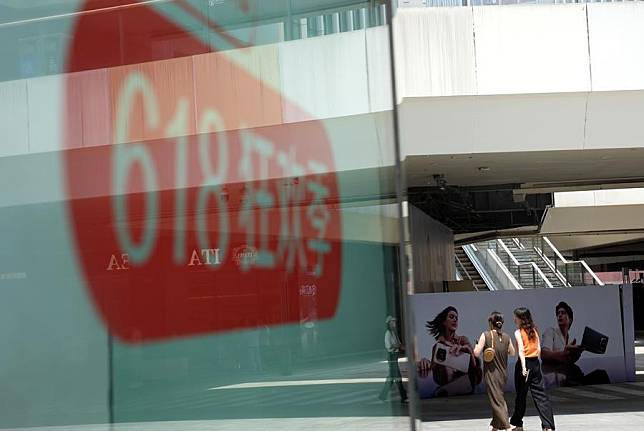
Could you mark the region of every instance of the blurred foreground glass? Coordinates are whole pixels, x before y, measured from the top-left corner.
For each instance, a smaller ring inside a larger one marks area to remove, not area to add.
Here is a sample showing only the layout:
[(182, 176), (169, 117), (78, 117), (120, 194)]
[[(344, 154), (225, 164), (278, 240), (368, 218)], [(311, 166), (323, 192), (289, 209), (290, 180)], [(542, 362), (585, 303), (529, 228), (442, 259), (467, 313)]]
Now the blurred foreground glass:
[(407, 429), (407, 406), (386, 386), (390, 367), (384, 341), (387, 316), (400, 317), (399, 225), (394, 172), (396, 155), (387, 4), (374, 1), (97, 0), (93, 1), (11, 2), (0, 5), (0, 169), (2, 242), (0, 246), (0, 340), (3, 356), (1, 363), (0, 426), (105, 429), (113, 422), (123, 429), (196, 429), (210, 425), (226, 429), (301, 429), (318, 424), (350, 429)]

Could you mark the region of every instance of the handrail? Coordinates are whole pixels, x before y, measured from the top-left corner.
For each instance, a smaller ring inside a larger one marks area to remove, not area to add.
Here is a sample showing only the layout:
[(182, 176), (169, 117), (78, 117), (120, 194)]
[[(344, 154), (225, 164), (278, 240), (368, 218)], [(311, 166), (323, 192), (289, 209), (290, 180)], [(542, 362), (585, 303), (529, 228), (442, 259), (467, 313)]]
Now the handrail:
[(521, 264), (511, 252), (507, 246), (501, 239), (496, 239), (497, 245), (500, 244), (502, 248), (508, 255), (514, 264), (518, 266), (521, 265)]
[(542, 237), (545, 243), (554, 251), (556, 255), (562, 262), (566, 262), (567, 261), (563, 255), (560, 252), (549, 239), (548, 237), (544, 236)]
[(541, 270), (534, 262), (530, 262), (530, 264), (534, 267), (541, 277), (546, 283), (546, 285), (550, 288), (554, 288), (554, 287)]
[[(556, 259), (554, 264), (544, 251), (540, 248), (533, 246), (533, 248), (536, 252), (544, 261), (563, 285), (565, 287), (571, 287), (570, 283), (567, 279), (558, 269), (556, 265)], [(558, 256), (562, 262), (564, 261), (563, 257), (558, 250), (554, 249), (557, 254), (557, 258)]]
[(488, 273), (484, 264), (480, 260), (476, 254), (478, 251), (473, 243), (468, 245), (462, 246), (462, 248), (465, 253), (470, 260), (472, 264), (487, 287), (491, 290), (497, 290), (494, 282)]
[(511, 272), (509, 268), (503, 263), (501, 259), (493, 249), (487, 249), (489, 254), (513, 286), (517, 289), (523, 289), (523, 286), (519, 283)]
[[(467, 0), (463, 3), (461, 0), (428, 0), (425, 5), (401, 6), (399, 3), (398, 8), (413, 7), (427, 8), (432, 7), (460, 7), (485, 6), (483, 7), (492, 6), (501, 6), (510, 4), (509, 2), (505, 3), (498, 1), (472, 0)], [(529, 0), (516, 0), (511, 3), (514, 4), (557, 4), (580, 3), (590, 3), (594, 0), (556, 0), (548, 2)], [(602, 0), (602, 2), (624, 2), (627, 0)]]
[[(593, 279), (593, 283), (601, 286), (605, 285), (588, 265), (584, 260), (569, 260), (565, 258), (551, 241), (545, 236), (539, 237), (541, 244), (540, 246), (535, 245), (534, 241), (535, 237), (532, 237), (532, 247), (548, 266), (565, 287), (572, 287), (572, 284), (568, 276), (568, 269), (570, 265), (581, 265), (584, 271), (590, 275)], [(558, 269), (558, 262), (560, 262), (564, 265), (566, 276)], [(554, 254), (554, 263), (546, 251), (546, 245)], [(582, 274), (582, 283), (583, 281), (583, 272)]]
[(582, 265), (595, 281), (597, 285), (601, 286), (605, 285), (594, 272), (587, 264), (584, 260), (567, 260), (559, 251), (549, 239), (548, 237), (544, 236), (542, 238), (544, 241), (561, 261), (564, 265), (577, 264)]
[(512, 238), (512, 240), (519, 250), (520, 249), (525, 249), (525, 247), (518, 238)]
[(458, 265), (462, 271), (467, 277), (468, 279), (472, 280), (472, 278), (468, 271), (466, 269), (458, 256), (458, 255), (455, 254), (454, 256)]
[[(537, 265), (533, 262), (520, 263), (512, 253), (507, 246), (501, 239), (497, 239), (497, 246), (500, 244), (503, 250), (509, 256), (511, 261), (519, 268), (523, 266), (524, 267), (531, 267), (533, 272), (533, 287), (536, 287), (536, 280), (534, 280), (534, 273), (536, 269), (536, 271), (544, 282), (548, 288), (553, 288), (553, 286)], [(520, 279), (520, 268), (519, 270), (519, 281)]]
[(580, 260), (582, 261), (573, 261), (570, 263), (579, 263), (584, 267), (599, 286), (603, 286), (605, 285), (594, 272), (587, 264), (584, 260)]

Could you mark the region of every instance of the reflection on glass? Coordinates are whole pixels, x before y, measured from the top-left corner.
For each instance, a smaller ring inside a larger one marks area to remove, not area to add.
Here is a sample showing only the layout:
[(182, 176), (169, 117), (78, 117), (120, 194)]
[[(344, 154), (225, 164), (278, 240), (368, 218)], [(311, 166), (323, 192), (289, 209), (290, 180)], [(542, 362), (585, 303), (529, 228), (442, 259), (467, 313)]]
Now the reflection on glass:
[(0, 366), (5, 389), (0, 397), (0, 427), (37, 427), (138, 422), (157, 430), (161, 421), (182, 421), (181, 430), (213, 421), (226, 429), (298, 429), (344, 417), (349, 430), (406, 426), (406, 367), (397, 365), (404, 341), (400, 313), (398, 255), (398, 225), (392, 164), (395, 159), (388, 31), (384, 2), (346, 1), (162, 1), (88, 0), (1, 6), (0, 51), (6, 60), (0, 68), (0, 123), (6, 140), (0, 149), (0, 175), (3, 198), (0, 222), (6, 238), (0, 247), (2, 302), (0, 342), (7, 353)]

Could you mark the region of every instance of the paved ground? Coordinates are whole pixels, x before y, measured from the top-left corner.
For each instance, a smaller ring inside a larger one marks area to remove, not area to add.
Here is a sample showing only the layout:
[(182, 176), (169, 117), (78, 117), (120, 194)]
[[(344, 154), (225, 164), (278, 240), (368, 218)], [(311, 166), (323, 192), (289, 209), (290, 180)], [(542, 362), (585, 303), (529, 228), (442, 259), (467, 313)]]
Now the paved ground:
[[(28, 428), (13, 429), (10, 431), (240, 431), (330, 431), (406, 431), (410, 430), (408, 418), (402, 417), (383, 418), (379, 417), (334, 417), (330, 418), (304, 418), (270, 419), (187, 421), (175, 422), (154, 422), (110, 425), (96, 425), (67, 427)], [(610, 430), (641, 431), (644, 423), (644, 413), (632, 413), (625, 415), (618, 413), (605, 413), (599, 414), (557, 415), (557, 430), (574, 431), (585, 431), (589, 429)], [(455, 422), (440, 422), (424, 423), (419, 426), (419, 431), (435, 431), (439, 430), (458, 431), (465, 430), (469, 431), (489, 429), (487, 419), (474, 419)], [(525, 430), (540, 431), (540, 426), (536, 418), (526, 418)]]
[[(554, 406), (558, 430), (577, 431), (586, 430), (590, 428), (600, 430), (644, 430), (644, 338), (636, 343), (636, 359), (638, 374), (635, 382), (619, 384), (588, 386), (581, 388), (562, 388), (548, 391)], [(456, 431), (489, 430), (489, 408), (485, 395), (476, 396), (426, 400), (421, 402), (419, 408), (423, 423), (422, 431), (442, 429)], [(540, 423), (530, 400), (525, 425), (526, 430), (540, 430)], [(506, 394), (509, 408), (512, 408), (512, 394)]]
[[(389, 402), (382, 403), (377, 397), (382, 387), (382, 376), (386, 375), (386, 363), (378, 360), (338, 366), (331, 373), (328, 367), (269, 381), (251, 381), (245, 384), (214, 387), (205, 380), (200, 390), (192, 387), (170, 392), (147, 385), (140, 389), (134, 389), (116, 397), (115, 416), (119, 424), (24, 428), (19, 431), (207, 431), (242, 430), (275, 431), (326, 430), (341, 431), (401, 431), (409, 429), (408, 406), (399, 403), (395, 397)], [(554, 404), (558, 429), (572, 431), (596, 429), (644, 430), (644, 374), (639, 374), (636, 382), (570, 389), (565, 388), (549, 391)], [(419, 417), (423, 420), (418, 429), (422, 431), (444, 430), (460, 431), (489, 430), (489, 408), (485, 395), (425, 400), (418, 404)], [(526, 429), (535, 431), (541, 429), (533, 407), (529, 407), (526, 422)], [(644, 371), (644, 343), (639, 343), (637, 349), (638, 371)], [(513, 396), (506, 394), (511, 409)], [(52, 410), (52, 418), (60, 414)], [(43, 423), (54, 424), (53, 420)]]
[[(556, 420), (557, 430), (566, 431), (608, 430), (641, 431), (644, 427), (644, 413), (640, 412), (632, 412), (627, 414), (619, 413), (593, 413), (570, 415), (557, 415)], [(457, 421), (424, 423), (421, 431), (447, 430), (452, 431), (458, 431), (489, 430), (489, 419), (477, 419), (473, 420), (463, 420)], [(536, 417), (529, 417), (525, 420), (524, 427), (527, 430), (532, 430), (537, 431), (541, 430), (540, 423)]]
[[(589, 413), (606, 414), (610, 417), (623, 418), (630, 420), (636, 420), (640, 425), (640, 429), (644, 429), (644, 378), (637, 382), (620, 384), (589, 386), (583, 388), (564, 388), (548, 391), (555, 410), (556, 418), (567, 418), (565, 422), (576, 422), (580, 420), (577, 416)], [(445, 399), (434, 399), (421, 402), (421, 414), (424, 421), (454, 430), (472, 430), (472, 424), (483, 424), (475, 428), (484, 429), (489, 423), (489, 407), (485, 394), (476, 396)], [(536, 417), (536, 411), (529, 400), (528, 416)], [(513, 404), (512, 394), (505, 394), (510, 410)], [(539, 430), (539, 423), (534, 418), (534, 428)], [(439, 429), (431, 427), (427, 429)]]
[[(376, 398), (382, 386), (382, 377), (386, 372), (386, 363), (374, 361), (367, 364), (347, 365), (329, 373), (328, 368), (291, 376), (282, 380), (209, 388), (205, 385), (203, 391), (188, 390), (184, 393), (175, 393), (168, 397), (146, 393), (122, 401), (116, 411), (120, 422), (129, 422), (113, 427), (118, 431), (166, 431), (179, 429), (188, 431), (217, 430), (329, 430), (340, 431), (383, 430), (400, 431), (409, 429), (408, 407), (400, 404), (395, 396), (390, 402), (382, 403)], [(555, 406), (558, 429), (574, 431), (588, 428), (589, 424), (601, 429), (605, 423), (607, 429), (644, 430), (644, 375), (639, 375), (636, 382), (620, 384), (557, 389), (549, 392)], [(485, 395), (475, 396), (425, 400), (418, 404), (419, 417), (425, 422), (418, 428), (423, 431), (444, 429), (456, 431), (488, 430), (489, 408)], [(534, 407), (529, 407), (526, 421), (527, 429), (540, 430)], [(640, 370), (644, 370), (644, 346), (639, 346), (637, 358)], [(513, 397), (508, 393), (507, 398), (511, 409)]]

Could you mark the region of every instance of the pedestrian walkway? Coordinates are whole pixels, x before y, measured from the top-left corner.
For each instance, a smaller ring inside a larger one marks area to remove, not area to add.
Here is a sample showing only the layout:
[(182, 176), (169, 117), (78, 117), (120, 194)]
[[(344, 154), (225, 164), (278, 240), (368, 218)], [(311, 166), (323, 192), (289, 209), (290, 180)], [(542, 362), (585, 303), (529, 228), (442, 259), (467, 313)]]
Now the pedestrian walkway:
[[(235, 430), (256, 431), (329, 431), (409, 431), (409, 419), (404, 417), (322, 417), (320, 418), (283, 418), (232, 420), (205, 420), (131, 423), (111, 425), (90, 425), (58, 427), (47, 427), (8, 429), (3, 431), (177, 431), (231, 431)], [(644, 413), (634, 413), (625, 414), (619, 413), (557, 415), (557, 429), (568, 431), (585, 431), (590, 428), (611, 430), (618, 429), (626, 431), (641, 431), (644, 420)], [(460, 420), (459, 421), (424, 423), (420, 425), (419, 431), (435, 431), (439, 430), (458, 431), (489, 430), (489, 419)], [(525, 417), (525, 430), (540, 430), (540, 425), (537, 417)]]
[[(636, 362), (636, 381), (627, 383), (552, 389), (547, 391), (554, 404), (557, 429), (569, 431), (584, 431), (590, 428), (611, 430), (618, 429), (627, 431), (644, 429), (644, 341), (643, 334), (639, 334), (635, 344)], [(490, 410), (486, 395), (424, 400), (420, 402), (419, 409), (423, 424), (422, 431), (439, 430), (464, 431), (489, 430)], [(541, 425), (533, 406), (529, 405), (525, 423), (525, 429), (540, 430)], [(513, 394), (505, 394), (510, 409), (513, 404)]]
[[(602, 413), (623, 412), (635, 412), (644, 413), (644, 379), (638, 379), (641, 381), (618, 384), (589, 386), (569, 388), (560, 388), (547, 391), (553, 403), (556, 415), (569, 415), (582, 414), (588, 412)], [(424, 422), (440, 422), (444, 424), (451, 422), (459, 423), (465, 420), (487, 419), (490, 413), (486, 394), (472, 395), (474, 396), (429, 399), (420, 401), (420, 413)], [(513, 404), (513, 394), (505, 394), (510, 409)], [(534, 408), (529, 401), (528, 406), (528, 415), (536, 415)]]
[[(588, 429), (605, 430), (640, 431), (643, 429), (644, 419), (644, 412), (631, 412), (627, 413), (599, 413), (595, 414), (591, 413), (564, 415), (556, 415), (556, 421), (557, 429), (568, 431), (587, 431)], [(452, 431), (462, 431), (489, 430), (490, 419), (484, 419), (462, 420), (456, 421), (424, 423), (421, 431), (447, 430)], [(531, 416), (524, 419), (524, 428), (527, 430), (541, 430), (541, 425), (537, 416)]]
[[(287, 376), (233, 384), (208, 385), (206, 378), (201, 388), (189, 387), (171, 392), (146, 389), (139, 391), (130, 391), (116, 398), (115, 411), (117, 420), (128, 421), (145, 421), (199, 418), (207, 419), (260, 418), (268, 414), (283, 417), (319, 417), (321, 411), (330, 416), (408, 416), (408, 406), (400, 404), (394, 390), (390, 402), (384, 403), (377, 399), (386, 377), (386, 362), (378, 360), (366, 362), (346, 364), (332, 369), (310, 370)], [(638, 381), (629, 383), (553, 389), (548, 391), (555, 405), (557, 414), (576, 414), (585, 412), (644, 411), (644, 376), (638, 375)], [(423, 400), (418, 403), (418, 409), (421, 419), (427, 422), (487, 418), (489, 411), (486, 395), (481, 394), (473, 396)], [(643, 371), (644, 346), (637, 346), (638, 369)], [(512, 394), (506, 394), (510, 407), (512, 404)]]
[(105, 424), (57, 427), (43, 427), (6, 429), (2, 431), (236, 431), (240, 430), (249, 431), (352, 431), (410, 431), (410, 419), (403, 417), (322, 417), (320, 418), (275, 418), (236, 420), (203, 420), (131, 423), (109, 425)]
[[(240, 384), (209, 385), (206, 378), (200, 388), (190, 387), (170, 392), (146, 387), (121, 393), (117, 390), (114, 413), (118, 422), (125, 422), (108, 429), (101, 425), (57, 428), (53, 427), (37, 428), (33, 430), (124, 431), (180, 430), (194, 431), (242, 429), (251, 430), (325, 430), (344, 431), (379, 430), (396, 431), (409, 429), (408, 406), (400, 403), (394, 390), (390, 402), (381, 402), (378, 397), (386, 376), (386, 363), (378, 359), (359, 363), (351, 363), (331, 369), (310, 370), (279, 379), (251, 381)], [(573, 431), (591, 425), (595, 428), (608, 424), (607, 429), (641, 429), (644, 422), (644, 375), (638, 375), (635, 382), (548, 390), (553, 401), (559, 429)], [(480, 395), (432, 399), (419, 401), (416, 407), (423, 424), (419, 431), (444, 429), (457, 431), (488, 430), (490, 407), (484, 393)], [(526, 422), (529, 429), (540, 429), (535, 411), (529, 402)], [(644, 345), (637, 345), (636, 356), (639, 371), (644, 370)], [(509, 406), (513, 404), (513, 394), (506, 394)], [(58, 413), (52, 405), (52, 418)]]
[[(230, 388), (208, 390), (197, 393), (175, 394), (172, 399), (149, 398), (133, 399), (117, 408), (122, 411), (187, 409), (192, 410), (206, 409), (212, 410), (247, 408), (260, 406), (268, 408), (285, 407), (291, 408), (313, 406), (317, 409), (332, 406), (360, 405), (365, 406), (379, 406), (384, 404), (376, 398), (385, 379), (349, 379), (346, 383), (341, 380), (333, 381), (303, 381), (294, 386), (291, 381), (273, 382), (271, 386)], [(552, 399), (556, 404), (587, 407), (588, 403), (622, 401), (638, 399), (644, 411), (644, 381), (630, 383), (564, 388), (559, 388), (548, 392)], [(420, 403), (427, 408), (431, 417), (432, 406), (439, 405), (442, 415), (457, 416), (463, 406), (468, 405), (470, 409), (482, 402), (484, 411), (487, 407), (485, 395), (477, 395), (469, 397), (424, 400)], [(511, 394), (507, 394), (508, 401), (511, 401)]]

